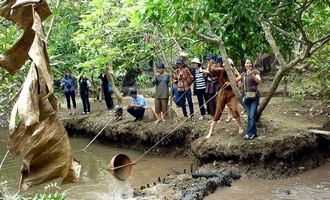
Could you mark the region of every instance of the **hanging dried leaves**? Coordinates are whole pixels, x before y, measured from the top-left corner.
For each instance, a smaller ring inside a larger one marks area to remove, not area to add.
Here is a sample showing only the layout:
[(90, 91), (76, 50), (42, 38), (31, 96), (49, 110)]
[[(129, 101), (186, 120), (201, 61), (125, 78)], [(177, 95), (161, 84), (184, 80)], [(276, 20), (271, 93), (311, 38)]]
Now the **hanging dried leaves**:
[(23, 165), (21, 171), (21, 177), (20, 188), (25, 190), (32, 186), (44, 183), (44, 182), (60, 178), (64, 182), (71, 182), (79, 175), (80, 163), (76, 161), (73, 161), (68, 137), (64, 127), (57, 114), (57, 100), (53, 92), (53, 81), (50, 72), (50, 68), (49, 61), (44, 40), (44, 34), (42, 25), (42, 21), (51, 14), (48, 5), (45, 1), (38, 3), (38, 0), (7, 0), (4, 4), (0, 5), (0, 15), (13, 22), (25, 30), (24, 34), (20, 40), (9, 50), (0, 56), (0, 66), (4, 68), (12, 74), (16, 73), (26, 61), (29, 57), (33, 61), (17, 101), (12, 110), (10, 122), (10, 134), (8, 147), (13, 157), (17, 157), (28, 144), (31, 146), (23, 160)]

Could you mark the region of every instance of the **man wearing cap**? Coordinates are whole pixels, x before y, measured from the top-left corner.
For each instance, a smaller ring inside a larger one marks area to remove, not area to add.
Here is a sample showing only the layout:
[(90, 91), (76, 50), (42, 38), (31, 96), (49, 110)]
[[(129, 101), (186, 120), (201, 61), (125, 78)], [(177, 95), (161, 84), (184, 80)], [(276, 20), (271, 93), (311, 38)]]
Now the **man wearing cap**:
[(183, 57), (179, 57), (176, 62), (176, 64), (178, 68), (173, 74), (173, 78), (178, 81), (177, 84), (180, 97), (179, 98), (179, 103), (182, 109), (184, 117), (188, 117), (186, 108), (185, 103), (186, 99), (187, 99), (189, 107), (190, 113), (190, 118), (193, 117), (194, 111), (190, 86), (191, 85), (193, 81), (193, 77), (191, 73), (187, 67), (185, 65)]
[(193, 89), (194, 93), (197, 97), (199, 105), (201, 117), (200, 115), (199, 120), (203, 120), (206, 113), (205, 110), (204, 104), (206, 97), (205, 88), (206, 90), (206, 81), (204, 76), (203, 78), (203, 72), (202, 65), (199, 59), (198, 58), (194, 58), (191, 62), (194, 69), (191, 72), (194, 78), (194, 82)]
[[(206, 95), (207, 107), (208, 114), (209, 114), (213, 117), (215, 113), (216, 107), (216, 99), (217, 97), (215, 96), (216, 92), (220, 89), (220, 85), (218, 80), (218, 76), (216, 74), (212, 74), (208, 72), (208, 70), (207, 70), (205, 71), (204, 72), (204, 76), (206, 79), (206, 87), (205, 91)], [(215, 58), (217, 57), (211, 54), (208, 54), (206, 59), (207, 61), (207, 66), (208, 66), (215, 63), (216, 62), (221, 62), (222, 64), (222, 58)]]
[(141, 95), (138, 95), (136, 90), (133, 88), (131, 88), (129, 93), (132, 98), (132, 103), (128, 105), (127, 111), (134, 117), (135, 117), (135, 120), (133, 121), (142, 121), (143, 119), (144, 114), (145, 110), (147, 107), (147, 102), (145, 98)]
[[(213, 117), (209, 132), (206, 138), (209, 139), (217, 122), (220, 120), (223, 110), (223, 108), (224, 110), (226, 103), (229, 108), (239, 127), (239, 134), (243, 134), (243, 129), (240, 116), (238, 111), (237, 108), (237, 100), (230, 85), (229, 80), (227, 73), (224, 68), (225, 67), (217, 67), (216, 68), (214, 64), (212, 64), (208, 66), (208, 70), (211, 74), (215, 74), (218, 75), (218, 80), (223, 89), (219, 92), (217, 98), (216, 111), (214, 116)], [(236, 73), (233, 67), (232, 68), (233, 71), (236, 75)]]
[(170, 75), (167, 73), (165, 73), (165, 65), (161, 62), (156, 64), (157, 68), (157, 72), (154, 76), (152, 80), (152, 83), (156, 86), (155, 89), (155, 112), (157, 116), (157, 119), (155, 123), (160, 123), (158, 122), (164, 121), (165, 113), (167, 113), (168, 100), (169, 96), (169, 89)]

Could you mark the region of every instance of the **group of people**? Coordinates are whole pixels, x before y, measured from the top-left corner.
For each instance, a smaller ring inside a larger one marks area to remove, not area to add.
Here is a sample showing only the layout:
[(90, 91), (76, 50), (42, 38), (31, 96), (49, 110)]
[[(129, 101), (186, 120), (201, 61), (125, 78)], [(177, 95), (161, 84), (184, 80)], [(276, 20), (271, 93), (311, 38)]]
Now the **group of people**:
[[(188, 65), (184, 58), (180, 57), (176, 60), (177, 69), (170, 69), (173, 73), (170, 75), (164, 71), (165, 67), (163, 63), (157, 63), (157, 72), (153, 78), (153, 83), (156, 87), (155, 94), (155, 112), (157, 116), (156, 124), (163, 121), (168, 109), (169, 89), (172, 77), (173, 81), (172, 91), (174, 96), (174, 100), (178, 106), (182, 108), (183, 115), (189, 119), (193, 119), (195, 114), (192, 98), (192, 94), (196, 95), (198, 101), (200, 113), (199, 119), (203, 120), (207, 112), (212, 118), (209, 132), (206, 137), (207, 139), (211, 137), (213, 130), (220, 119), (224, 109), (228, 106), (228, 115), (227, 122), (234, 118), (238, 125), (238, 133), (243, 135), (243, 128), (240, 115), (237, 109), (238, 100), (235, 96), (229, 81), (228, 75), (224, 67), (224, 63), (222, 57), (217, 57), (208, 53), (206, 60), (208, 60), (204, 69), (201, 62), (198, 58), (191, 59), (192, 70), (189, 70)], [(247, 128), (243, 138), (248, 140), (253, 139), (257, 136), (257, 131), (255, 121), (256, 113), (259, 102), (259, 94), (257, 86), (261, 83), (261, 79), (259, 71), (253, 68), (252, 60), (247, 59), (244, 64), (244, 70), (240, 74), (235, 67), (233, 61), (229, 59), (230, 66), (232, 71), (235, 76), (235, 81), (243, 93), (243, 101), (248, 118)], [(190, 115), (187, 115), (186, 100), (188, 104)]]
[[(60, 85), (63, 89), (65, 97), (66, 97), (67, 107), (69, 111), (68, 115), (75, 115), (76, 111), (76, 102), (75, 98), (76, 94), (75, 92), (77, 87), (76, 78), (69, 72), (64, 75), (65, 76), (61, 79), (61, 83)], [(83, 75), (78, 79), (79, 91), (83, 106), (83, 110), (82, 114), (85, 115), (89, 115), (91, 112), (90, 104), (89, 99), (89, 92), (91, 85), (90, 79)], [(112, 88), (111, 83), (109, 79), (106, 74), (106, 69), (100, 74), (99, 78), (101, 82), (101, 86), (106, 106), (109, 110), (113, 108), (114, 104), (111, 96), (112, 92)]]
[[(165, 67), (164, 63), (160, 62), (156, 64), (157, 70), (156, 74), (152, 77), (152, 82), (155, 86), (155, 111), (157, 118), (155, 123), (159, 123), (165, 121), (165, 117), (169, 111), (168, 105), (170, 94), (170, 85), (172, 88), (172, 94), (174, 98), (174, 102), (182, 109), (183, 116), (189, 119), (194, 119), (195, 113), (192, 98), (193, 94), (197, 96), (200, 114), (199, 120), (203, 120), (206, 114), (212, 116), (210, 128), (206, 138), (210, 138), (215, 127), (219, 121), (226, 106), (228, 107), (228, 113), (227, 122), (234, 118), (238, 126), (238, 133), (243, 135), (243, 128), (240, 115), (237, 108), (238, 101), (231, 86), (228, 75), (224, 67), (224, 60), (209, 53), (206, 58), (206, 65), (204, 68), (202, 62), (197, 58), (192, 59), (190, 63), (193, 69), (189, 69), (187, 61), (182, 57), (177, 58), (176, 63), (176, 70), (168, 66), (171, 73), (165, 72)], [(235, 67), (233, 61), (229, 59), (231, 70), (235, 77), (236, 84), (240, 88), (243, 95), (243, 99), (244, 107), (247, 113), (247, 127), (243, 138), (249, 140), (254, 139), (257, 135), (255, 119), (260, 96), (258, 89), (258, 84), (262, 83), (259, 71), (254, 68), (251, 60), (247, 59), (244, 63), (244, 67), (241, 74)], [(143, 119), (145, 111), (148, 105), (145, 98), (137, 93), (136, 89), (131, 88), (129, 93), (132, 98), (132, 102), (128, 105), (127, 110), (135, 119), (135, 121), (139, 121)], [(67, 101), (67, 105), (70, 115), (74, 114), (76, 109), (75, 94), (75, 78), (69, 73), (62, 79), (61, 84), (64, 88), (64, 93)], [(90, 105), (88, 96), (90, 84), (90, 80), (83, 75), (79, 80), (80, 95), (83, 103), (84, 110), (83, 114), (90, 114)], [(111, 96), (111, 83), (105, 71), (99, 77), (102, 83), (102, 88), (104, 95), (107, 108), (110, 109), (114, 106)], [(186, 101), (188, 104), (190, 115), (187, 114)], [(71, 109), (70, 97), (73, 105)]]

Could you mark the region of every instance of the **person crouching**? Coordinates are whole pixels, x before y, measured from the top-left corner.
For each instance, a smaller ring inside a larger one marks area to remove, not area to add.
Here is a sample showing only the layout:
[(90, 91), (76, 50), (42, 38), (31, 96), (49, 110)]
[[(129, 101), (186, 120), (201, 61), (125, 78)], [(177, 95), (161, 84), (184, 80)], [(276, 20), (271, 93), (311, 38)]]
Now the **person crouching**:
[(133, 88), (131, 88), (130, 91), (129, 95), (132, 97), (132, 103), (128, 105), (127, 112), (131, 114), (136, 119), (133, 121), (142, 121), (144, 116), (145, 109), (147, 108), (147, 102), (145, 98), (141, 95), (138, 95), (136, 90)]

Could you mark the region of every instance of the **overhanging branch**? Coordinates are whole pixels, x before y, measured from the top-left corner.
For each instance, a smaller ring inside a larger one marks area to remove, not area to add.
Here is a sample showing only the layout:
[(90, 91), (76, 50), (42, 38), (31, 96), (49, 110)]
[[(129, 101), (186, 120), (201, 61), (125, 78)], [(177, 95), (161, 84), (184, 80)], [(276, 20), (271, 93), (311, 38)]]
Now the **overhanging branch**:
[(307, 43), (306, 41), (299, 39), (301, 38), (296, 37), (291, 33), (288, 32), (273, 24), (267, 20), (263, 18), (262, 17), (261, 21), (266, 23), (269, 26), (283, 35), (288, 37), (298, 42), (306, 45)]
[(330, 41), (330, 35), (329, 35), (323, 39), (323, 41), (318, 43), (315, 47), (310, 50), (310, 53), (311, 55), (317, 51)]
[(261, 22), (262, 27), (265, 34), (265, 36), (275, 55), (275, 56), (279, 62), (281, 66), (281, 67), (285, 67), (287, 65), (281, 53), (280, 52), (279, 48), (276, 43), (276, 42), (271, 33), (270, 27), (268, 26), (263, 22)]

